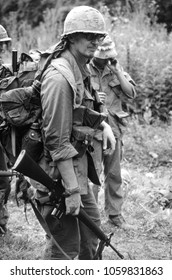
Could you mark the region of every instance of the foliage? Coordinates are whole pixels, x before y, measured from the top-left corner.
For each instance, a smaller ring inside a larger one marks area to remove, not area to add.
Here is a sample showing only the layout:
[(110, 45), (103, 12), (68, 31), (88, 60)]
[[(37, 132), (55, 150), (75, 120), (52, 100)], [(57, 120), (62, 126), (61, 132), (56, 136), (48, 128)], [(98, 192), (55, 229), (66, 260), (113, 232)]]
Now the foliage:
[(151, 20), (146, 14), (144, 10), (140, 11), (137, 11), (128, 18), (118, 18), (111, 29), (111, 35), (116, 43), (116, 45), (118, 52), (118, 57), (123, 66), (129, 73), (136, 83), (137, 96), (135, 100), (123, 105), (130, 112), (143, 116), (148, 123), (152, 123), (157, 117), (164, 121), (171, 121), (171, 105), (172, 85), (170, 76), (171, 74), (172, 55), (171, 51), (172, 47), (172, 39), (171, 34), (167, 34), (165, 27), (156, 23), (152, 24)]
[[(60, 39), (60, 35), (62, 31), (64, 18), (68, 12), (73, 6), (84, 4), (95, 6), (104, 14), (108, 31), (112, 38), (115, 42), (118, 53), (118, 59), (125, 69), (136, 82), (137, 98), (133, 101), (122, 104), (131, 114), (138, 114), (140, 119), (142, 119), (148, 123), (153, 123), (157, 118), (167, 122), (171, 121), (172, 105), (171, 97), (172, 93), (172, 84), (171, 79), (172, 69), (172, 55), (171, 51), (172, 47), (172, 34), (167, 32), (165, 25), (161, 25), (157, 23), (157, 16), (161, 11), (160, 6), (165, 8), (169, 7), (169, 0), (163, 6), (160, 0), (146, 0), (114, 1), (102, 1), (108, 6), (102, 6), (101, 3), (93, 0), (72, 0), (68, 1), (64, 0), (52, 1), (41, 0), (33, 1), (34, 0), (24, 1), (18, 0), (16, 1), (8, 0), (4, 2), (0, 1), (1, 13), (3, 12), (9, 16), (2, 17), (4, 22), (7, 27), (8, 33), (13, 38), (12, 46), (20, 52), (28, 52), (29, 49), (36, 48), (43, 50), (47, 49), (50, 45), (54, 44)], [(36, 8), (39, 3), (39, 9)], [(34, 21), (31, 20), (34, 16)]]
[(168, 31), (171, 31), (172, 15), (172, 7), (171, 0), (165, 0), (167, 1), (159, 0), (103, 0), (99, 1), (93, 0), (36, 0), (5, 0), (7, 1), (0, 0), (0, 14), (1, 24), (4, 24), (6, 20), (10, 15), (10, 13), (14, 11), (18, 13), (18, 23), (25, 21), (33, 27), (39, 25), (40, 21), (43, 21), (43, 12), (48, 8), (54, 8), (61, 3), (61, 6), (72, 6), (81, 5), (100, 6), (105, 5), (109, 7), (112, 16), (119, 16), (119, 15), (137, 11), (140, 10), (145, 9), (148, 16), (152, 17), (155, 13), (155, 6), (157, 14), (156, 12), (158, 22), (162, 23), (166, 23)]

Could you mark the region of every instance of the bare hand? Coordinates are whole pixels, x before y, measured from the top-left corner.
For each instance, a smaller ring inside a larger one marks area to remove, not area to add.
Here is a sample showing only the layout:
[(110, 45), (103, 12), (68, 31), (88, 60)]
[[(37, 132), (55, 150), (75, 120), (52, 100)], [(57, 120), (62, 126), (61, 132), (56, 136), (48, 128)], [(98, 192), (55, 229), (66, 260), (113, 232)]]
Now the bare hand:
[(122, 67), (119, 63), (118, 60), (114, 59), (115, 60), (109, 60), (107, 66), (113, 73), (117, 74), (117, 73), (122, 71)]
[(81, 198), (80, 193), (75, 193), (65, 198), (66, 211), (66, 215), (70, 214), (74, 216), (79, 214), (81, 203)]
[[(104, 122), (103, 127), (104, 128), (103, 131), (103, 148), (104, 152), (106, 150), (108, 150), (108, 153), (112, 153), (115, 149), (116, 144), (116, 140), (113, 133), (111, 128), (108, 124)], [(110, 149), (108, 146), (108, 141), (110, 144)]]

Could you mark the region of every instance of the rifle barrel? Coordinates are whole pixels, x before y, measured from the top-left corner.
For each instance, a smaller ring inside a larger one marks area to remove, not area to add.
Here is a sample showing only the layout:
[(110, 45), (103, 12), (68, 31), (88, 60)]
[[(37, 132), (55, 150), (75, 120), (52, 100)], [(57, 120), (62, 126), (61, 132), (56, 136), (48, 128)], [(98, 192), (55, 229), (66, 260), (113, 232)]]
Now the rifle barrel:
[(104, 242), (105, 242), (106, 245), (111, 247), (121, 259), (124, 259), (124, 256), (119, 252), (118, 251), (118, 250), (114, 248), (112, 244), (110, 242), (109, 238), (95, 223), (90, 219), (89, 215), (85, 212), (83, 208), (81, 206), (80, 211), (78, 215), (78, 219), (81, 221), (91, 229), (95, 234), (98, 238)]

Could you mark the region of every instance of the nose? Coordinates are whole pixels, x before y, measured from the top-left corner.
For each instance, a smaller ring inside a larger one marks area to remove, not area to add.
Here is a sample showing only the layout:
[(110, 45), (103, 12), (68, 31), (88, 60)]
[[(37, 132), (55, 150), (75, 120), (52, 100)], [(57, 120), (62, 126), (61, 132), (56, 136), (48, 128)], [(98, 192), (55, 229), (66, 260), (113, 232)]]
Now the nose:
[(0, 44), (0, 51), (1, 53), (5, 52), (4, 44)]
[(99, 43), (99, 40), (97, 39), (95, 39), (91, 41), (92, 45), (95, 45), (93, 46), (98, 47)]

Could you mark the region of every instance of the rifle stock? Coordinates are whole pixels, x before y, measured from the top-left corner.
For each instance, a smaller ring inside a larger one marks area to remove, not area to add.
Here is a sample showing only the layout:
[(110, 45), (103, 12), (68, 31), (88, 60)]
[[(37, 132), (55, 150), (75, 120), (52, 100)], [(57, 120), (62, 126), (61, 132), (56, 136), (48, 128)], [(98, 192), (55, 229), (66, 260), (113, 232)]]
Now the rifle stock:
[[(56, 196), (59, 200), (61, 196), (64, 191), (64, 189), (61, 183), (56, 182), (48, 176), (44, 170), (26, 153), (26, 150), (22, 150), (17, 159), (12, 169), (42, 184), (47, 187), (47, 188), (50, 192), (54, 192), (55, 190)], [(93, 222), (81, 206), (78, 216), (77, 216), (79, 220), (89, 227), (101, 241), (103, 241), (106, 246), (110, 246), (116, 253), (119, 257), (123, 259), (125, 257), (117, 251), (112, 245), (110, 242), (110, 238)]]

